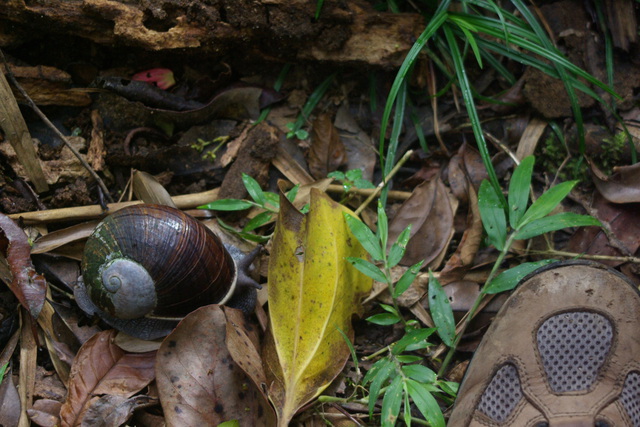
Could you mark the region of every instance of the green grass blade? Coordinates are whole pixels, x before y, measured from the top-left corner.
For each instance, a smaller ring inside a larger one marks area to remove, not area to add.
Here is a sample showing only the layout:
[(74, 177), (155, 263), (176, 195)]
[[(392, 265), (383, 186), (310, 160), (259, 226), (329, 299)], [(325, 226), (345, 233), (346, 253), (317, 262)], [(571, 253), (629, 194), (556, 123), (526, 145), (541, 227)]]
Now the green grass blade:
[(482, 159), (488, 174), (490, 183), (493, 186), (502, 206), (506, 206), (507, 204), (502, 193), (494, 168), (491, 162), (491, 157), (483, 134), (479, 117), (476, 110), (471, 88), (466, 73), (463, 61), (456, 41), (452, 29), (448, 24), (444, 24), (442, 27), (449, 45), (454, 63), (459, 86), (462, 93), (473, 131)]
[[(406, 80), (407, 74), (414, 63), (423, 47), (447, 19), (447, 10), (452, 0), (444, 0), (439, 5), (434, 15), (407, 54), (394, 80), (387, 99), (381, 121), (380, 138), (380, 146), (383, 147), (387, 128), (394, 104), (402, 83)], [(383, 150), (380, 150), (379, 154), (381, 158), (381, 165), (384, 167)]]

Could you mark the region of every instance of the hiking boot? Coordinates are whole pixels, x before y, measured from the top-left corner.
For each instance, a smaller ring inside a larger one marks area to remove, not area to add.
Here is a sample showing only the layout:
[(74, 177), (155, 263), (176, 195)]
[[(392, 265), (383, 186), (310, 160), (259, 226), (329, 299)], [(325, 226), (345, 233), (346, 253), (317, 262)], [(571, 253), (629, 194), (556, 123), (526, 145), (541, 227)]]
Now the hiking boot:
[(526, 277), (500, 310), (475, 353), (462, 383), (448, 426), (584, 427), (627, 426), (640, 426), (640, 296), (634, 285), (623, 275), (602, 265), (583, 261), (572, 261), (551, 264)]

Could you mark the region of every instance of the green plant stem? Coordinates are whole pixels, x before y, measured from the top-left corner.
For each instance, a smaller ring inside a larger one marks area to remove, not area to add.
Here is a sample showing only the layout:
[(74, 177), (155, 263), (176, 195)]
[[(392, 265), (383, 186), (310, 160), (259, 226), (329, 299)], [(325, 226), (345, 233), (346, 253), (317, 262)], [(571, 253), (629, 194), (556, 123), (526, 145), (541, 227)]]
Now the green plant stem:
[(383, 187), (389, 182), (398, 171), (403, 164), (408, 160), (413, 153), (413, 150), (408, 150), (389, 173), (377, 187), (358, 208), (355, 212), (355, 215), (358, 216), (370, 203), (374, 198), (378, 196)]
[(397, 298), (395, 295), (395, 285), (393, 282), (391, 275), (391, 270), (388, 266), (387, 257), (386, 250), (384, 253), (384, 273), (387, 279), (388, 283), (388, 287), (392, 300), (392, 304), (396, 311), (405, 329), (407, 325), (407, 321), (401, 313)]
[(498, 271), (498, 270), (514, 241), (517, 231), (516, 229), (509, 236), (506, 241), (503, 249), (496, 260), (490, 273), (472, 307), (467, 313), (466, 318), (463, 323), (460, 330), (456, 335), (455, 339), (446, 356), (438, 372), (438, 377), (442, 377), (444, 374), (449, 364), (464, 333), (475, 316), (477, 310), (486, 294), (484, 291), (488, 285), (493, 279)]

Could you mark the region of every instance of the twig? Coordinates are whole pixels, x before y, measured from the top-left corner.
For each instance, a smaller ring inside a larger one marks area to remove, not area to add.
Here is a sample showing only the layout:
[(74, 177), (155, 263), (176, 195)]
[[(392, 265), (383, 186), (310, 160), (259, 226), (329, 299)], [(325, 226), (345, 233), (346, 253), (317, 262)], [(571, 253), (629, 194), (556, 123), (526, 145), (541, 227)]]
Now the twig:
[[(107, 214), (130, 205), (144, 203), (141, 201), (133, 201), (129, 202), (115, 203), (108, 205), (108, 212), (104, 211), (101, 206), (96, 205), (38, 211), (13, 214), (9, 215), (9, 217), (16, 220), (21, 219), (27, 224), (31, 224), (46, 223), (60, 221), (76, 221), (94, 219), (103, 217)], [(191, 209), (209, 202), (216, 199), (219, 190), (218, 188), (204, 192), (177, 196), (172, 198), (174, 202), (179, 209)]]
[(14, 86), (21, 94), (26, 99), (27, 103), (32, 109), (51, 130), (57, 135), (79, 160), (85, 169), (90, 173), (102, 190), (109, 202), (113, 202), (108, 189), (102, 180), (86, 161), (82, 157), (80, 153), (71, 145), (67, 139), (39, 108), (17, 81), (13, 73), (10, 69), (7, 61), (2, 50), (0, 48), (0, 58), (5, 66), (6, 74), (9, 79)]
[(359, 215), (368, 205), (381, 191), (384, 187), (398, 171), (403, 164), (407, 161), (413, 152), (412, 150), (408, 150), (389, 173), (383, 180), (369, 196), (358, 208), (355, 212), (356, 215)]

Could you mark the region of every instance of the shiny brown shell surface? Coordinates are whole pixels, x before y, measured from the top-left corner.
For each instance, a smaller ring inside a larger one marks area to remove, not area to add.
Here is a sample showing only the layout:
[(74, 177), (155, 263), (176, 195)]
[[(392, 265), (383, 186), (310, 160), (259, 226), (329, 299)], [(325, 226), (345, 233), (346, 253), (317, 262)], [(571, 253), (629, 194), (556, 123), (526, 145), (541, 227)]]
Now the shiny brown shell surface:
[(197, 220), (177, 209), (165, 206), (145, 204), (126, 207), (105, 218), (97, 227), (86, 243), (82, 265), (84, 281), (90, 298), (96, 306), (113, 315), (115, 311), (108, 291), (101, 284), (101, 269), (116, 258), (128, 258), (144, 266), (154, 280), (157, 296), (156, 308), (147, 316), (173, 318), (182, 317), (201, 306), (219, 302), (227, 293), (235, 275), (234, 262), (218, 237)]

